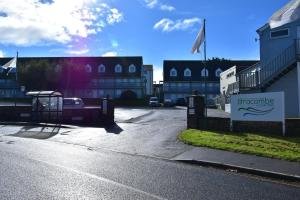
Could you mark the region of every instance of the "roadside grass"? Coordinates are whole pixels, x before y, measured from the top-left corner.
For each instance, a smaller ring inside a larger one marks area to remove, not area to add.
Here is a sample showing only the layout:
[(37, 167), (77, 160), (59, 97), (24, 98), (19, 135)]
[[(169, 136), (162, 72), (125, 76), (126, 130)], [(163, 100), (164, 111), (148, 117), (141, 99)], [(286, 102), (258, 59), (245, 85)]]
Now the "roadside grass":
[(300, 162), (300, 138), (295, 138), (283, 137), (271, 135), (258, 134), (244, 133), (232, 133), (218, 132), (204, 131), (189, 129), (182, 132), (178, 137), (181, 140), (185, 143), (190, 145), (217, 149), (230, 151), (247, 154), (250, 154), (267, 157)]

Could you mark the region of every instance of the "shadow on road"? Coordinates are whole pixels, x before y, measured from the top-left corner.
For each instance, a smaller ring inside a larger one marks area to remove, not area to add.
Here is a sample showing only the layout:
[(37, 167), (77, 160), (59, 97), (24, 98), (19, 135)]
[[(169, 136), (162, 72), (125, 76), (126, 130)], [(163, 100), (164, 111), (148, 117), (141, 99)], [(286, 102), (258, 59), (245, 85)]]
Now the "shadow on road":
[(26, 138), (43, 139), (48, 139), (58, 134), (61, 128), (60, 124), (56, 124), (58, 125), (50, 127), (48, 126), (41, 127), (23, 126), (21, 130), (14, 134), (9, 135), (11, 136)]
[(109, 133), (119, 134), (124, 130), (115, 123), (109, 126), (105, 127), (106, 132)]

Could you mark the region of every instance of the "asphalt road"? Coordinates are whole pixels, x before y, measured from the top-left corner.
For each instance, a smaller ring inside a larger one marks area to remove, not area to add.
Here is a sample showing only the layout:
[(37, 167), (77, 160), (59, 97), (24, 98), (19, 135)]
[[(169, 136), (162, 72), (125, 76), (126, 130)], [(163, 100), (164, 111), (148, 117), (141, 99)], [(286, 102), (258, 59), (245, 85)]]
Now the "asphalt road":
[(12, 135), (20, 137), (28, 138), (45, 139), (61, 143), (70, 144), (102, 149), (107, 149), (119, 152), (124, 152), (135, 155), (145, 155), (155, 157), (166, 158), (170, 159), (182, 153), (192, 149), (193, 147), (188, 146), (177, 140), (177, 136), (182, 130), (186, 129), (186, 109), (180, 108), (176, 108), (166, 109), (162, 108), (158, 109), (150, 109), (152, 108), (140, 109), (117, 108), (115, 112), (115, 116), (116, 125), (112, 127), (104, 128), (83, 127), (57, 128), (47, 127), (49, 128), (10, 126), (4, 126), (0, 127), (0, 135)]
[(262, 199), (283, 200), (299, 199), (300, 189), (296, 187), (267, 181), (230, 172), (208, 168), (200, 167), (141, 156), (137, 156), (75, 145), (66, 144), (43, 140), (28, 139), (6, 136), (0, 136), (0, 199), (82, 199), (205, 199), (209, 200), (228, 199)]

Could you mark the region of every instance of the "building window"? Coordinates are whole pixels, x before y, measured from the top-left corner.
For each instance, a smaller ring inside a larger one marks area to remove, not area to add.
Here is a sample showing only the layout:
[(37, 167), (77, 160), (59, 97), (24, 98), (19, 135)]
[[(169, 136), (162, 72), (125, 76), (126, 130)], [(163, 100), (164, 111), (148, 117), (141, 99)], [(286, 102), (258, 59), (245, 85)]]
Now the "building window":
[(184, 70), (184, 76), (187, 77), (191, 77), (191, 70), (188, 68)]
[(61, 72), (61, 66), (58, 64), (57, 64), (54, 69), (54, 70), (56, 73)]
[(170, 70), (170, 76), (173, 77), (177, 77), (177, 70), (173, 68)]
[(203, 68), (201, 72), (201, 76), (204, 77), (208, 77), (209, 74), (207, 69)]
[(228, 73), (226, 77), (227, 77), (227, 79), (235, 75), (235, 72), (233, 71), (229, 73)]
[(289, 35), (289, 29), (280, 29), (282, 30), (271, 31), (270, 33), (270, 37), (271, 39), (275, 39), (279, 38), (288, 37)]
[(129, 73), (135, 73), (136, 72), (136, 68), (135, 65), (131, 64), (129, 67)]
[(102, 64), (98, 66), (98, 72), (100, 73), (104, 73), (105, 71), (106, 70), (104, 65)]
[(215, 76), (218, 77), (220, 77), (220, 75), (223, 71), (219, 68), (215, 71)]
[(88, 73), (91, 73), (92, 72), (92, 68), (91, 65), (87, 64), (85, 67), (85, 71)]
[(122, 71), (122, 66), (119, 64), (118, 63), (115, 67), (115, 72), (117, 73), (121, 73)]

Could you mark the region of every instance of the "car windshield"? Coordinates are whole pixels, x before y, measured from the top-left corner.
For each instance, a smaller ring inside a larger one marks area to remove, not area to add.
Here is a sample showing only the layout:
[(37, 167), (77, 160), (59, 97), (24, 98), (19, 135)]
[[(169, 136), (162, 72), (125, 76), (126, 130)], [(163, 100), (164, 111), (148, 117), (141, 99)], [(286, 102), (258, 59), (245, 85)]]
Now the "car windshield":
[(159, 99), (156, 97), (152, 97), (151, 96), (150, 101), (157, 101)]

